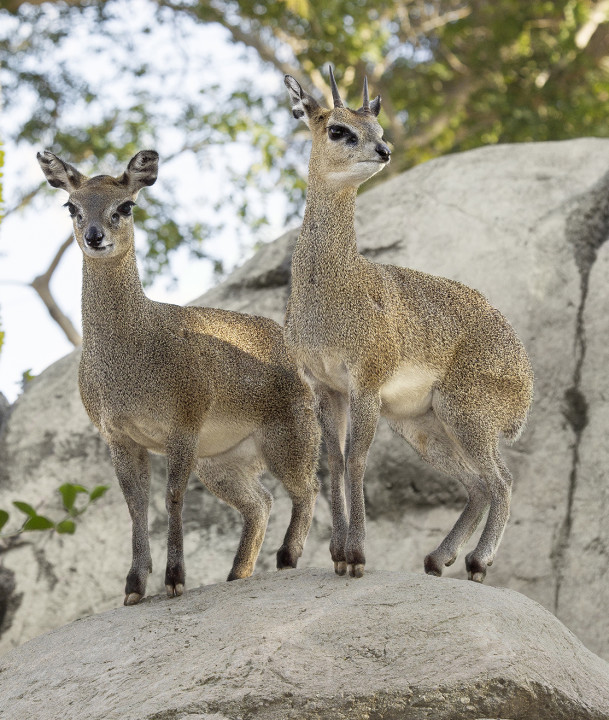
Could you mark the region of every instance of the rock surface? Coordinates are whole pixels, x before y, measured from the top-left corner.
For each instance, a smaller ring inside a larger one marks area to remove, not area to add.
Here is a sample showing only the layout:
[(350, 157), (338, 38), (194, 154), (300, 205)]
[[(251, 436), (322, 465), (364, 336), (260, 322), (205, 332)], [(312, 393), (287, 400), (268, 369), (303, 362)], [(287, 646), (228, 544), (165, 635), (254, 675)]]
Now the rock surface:
[(5, 422), (8, 418), (10, 414), (10, 405), (8, 401), (4, 395), (0, 392), (0, 434), (2, 431), (2, 427)]
[(178, 600), (153, 597), (137, 607), (117, 609), (84, 619), (33, 640), (0, 659), (0, 718), (163, 720), (227, 720), (253, 718), (273, 720), (340, 720), (370, 718), (381, 720), (432, 720), (482, 718), (509, 718), (521, 720), (599, 720), (609, 718), (609, 665), (586, 649), (553, 615), (518, 593), (459, 581), (404, 573), (370, 572), (360, 581), (338, 579), (330, 570), (299, 570), (259, 575), (244, 581), (224, 583), (191, 591)]
[[(535, 404), (524, 437), (504, 453), (514, 479), (512, 514), (496, 561), (485, 582), (518, 590), (556, 614), (590, 649), (609, 660), (609, 484), (606, 477), (609, 464), (609, 375), (606, 368), (609, 242), (609, 140), (584, 139), (566, 142), (489, 147), (428, 162), (361, 195), (358, 201), (357, 228), (361, 252), (376, 261), (404, 265), (459, 280), (482, 291), (512, 323), (530, 352), (536, 376)], [(43, 631), (119, 604), (130, 557), (130, 522), (104, 446), (82, 409), (76, 385), (76, 352), (52, 366), (30, 384), (9, 415), (0, 442), (0, 507), (8, 507), (11, 500), (51, 499), (56, 488), (65, 481), (113, 485), (103, 502), (85, 515), (74, 538), (29, 536), (26, 543), (3, 556), (6, 613), (1, 626), (0, 649), (5, 651)], [(453, 525), (464, 497), (458, 484), (423, 465), (407, 445), (381, 424), (371, 452), (366, 477), (368, 524), (367, 558), (369, 569), (422, 571), (423, 556), (435, 547)], [(188, 587), (220, 581), (227, 575), (240, 531), (240, 517), (193, 482), (185, 505), (185, 547)], [(290, 254), (297, 232), (293, 231), (265, 247), (224, 282), (199, 299), (197, 303), (268, 315), (281, 322), (288, 290)], [(165, 527), (163, 460), (156, 458), (151, 503), (152, 550), (155, 569), (147, 587), (152, 594), (163, 590)], [(330, 520), (325, 485), (300, 567), (331, 567), (328, 550)], [(281, 488), (268, 481), (276, 501), (257, 571), (270, 570), (289, 517), (289, 502)], [(463, 554), (445, 575), (464, 578)]]

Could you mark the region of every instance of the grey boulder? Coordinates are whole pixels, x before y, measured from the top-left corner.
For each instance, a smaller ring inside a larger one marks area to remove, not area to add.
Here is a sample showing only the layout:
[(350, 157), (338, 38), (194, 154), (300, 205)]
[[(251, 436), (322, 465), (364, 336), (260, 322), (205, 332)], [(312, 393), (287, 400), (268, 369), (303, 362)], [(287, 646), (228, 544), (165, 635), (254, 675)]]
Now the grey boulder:
[(329, 570), (298, 570), (259, 575), (250, 579), (199, 588), (178, 599), (150, 598), (138, 607), (120, 608), (84, 619), (34, 639), (0, 659), (0, 717), (54, 720), (192, 720), (231, 720), (253, 718), (268, 720), (403, 720), (433, 720), (499, 718), (526, 720), (599, 720), (609, 718), (609, 665), (586, 649), (553, 615), (515, 591), (404, 573), (370, 572), (360, 581), (338, 578)]

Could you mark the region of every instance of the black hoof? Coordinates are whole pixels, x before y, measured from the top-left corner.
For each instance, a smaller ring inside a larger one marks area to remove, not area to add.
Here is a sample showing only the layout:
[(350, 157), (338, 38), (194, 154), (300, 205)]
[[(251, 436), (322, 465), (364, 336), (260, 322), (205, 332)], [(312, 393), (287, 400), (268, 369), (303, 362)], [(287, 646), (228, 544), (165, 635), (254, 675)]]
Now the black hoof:
[(168, 587), (185, 586), (185, 572), (183, 564), (177, 564), (175, 565), (166, 565), (165, 584)]
[(146, 576), (142, 577), (136, 570), (133, 569), (129, 571), (126, 579), (125, 592), (125, 596), (136, 595), (142, 597), (145, 595), (146, 585)]
[(334, 562), (335, 573), (340, 576), (344, 576), (346, 574), (347, 570), (347, 564), (345, 560), (341, 561)]
[(348, 565), (349, 573), (351, 577), (356, 578), (362, 578), (364, 575), (365, 565), (362, 563), (358, 563), (356, 564), (352, 564)]
[(424, 562), (424, 569), (426, 574), (434, 576), (441, 577), (442, 575), (442, 567), (433, 556), (430, 554), (425, 557)]
[(487, 567), (486, 563), (483, 562), (476, 558), (473, 552), (467, 555), (465, 561), (466, 569), (468, 573), (468, 579), (477, 582), (482, 583), (486, 577)]
[(285, 546), (282, 546), (277, 553), (277, 569), (287, 569), (296, 568), (297, 566), (298, 557)]
[(364, 552), (357, 550), (352, 551), (346, 551), (346, 560), (347, 564), (353, 566), (360, 565), (364, 566), (366, 562)]

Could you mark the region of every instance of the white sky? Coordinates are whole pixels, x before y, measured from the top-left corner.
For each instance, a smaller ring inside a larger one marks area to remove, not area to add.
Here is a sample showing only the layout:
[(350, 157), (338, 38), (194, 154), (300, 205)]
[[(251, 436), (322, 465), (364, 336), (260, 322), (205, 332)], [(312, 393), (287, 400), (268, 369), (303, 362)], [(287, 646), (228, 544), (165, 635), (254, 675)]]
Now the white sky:
[[(6, 337), (0, 355), (0, 390), (12, 403), (20, 392), (22, 372), (29, 370), (36, 376), (53, 362), (73, 349), (34, 291), (28, 284), (37, 275), (45, 271), (60, 245), (71, 230), (71, 222), (63, 203), (68, 199), (64, 191), (58, 190), (37, 201), (35, 208), (9, 215), (0, 226), (0, 323)], [(272, 93), (277, 91), (282, 79), (276, 72), (262, 72), (258, 63), (244, 63), (243, 48), (229, 43), (226, 32), (218, 26), (201, 26), (195, 28), (182, 52), (193, 59), (192, 74), (181, 75), (180, 82), (200, 88), (200, 78), (195, 74), (200, 70), (203, 58), (206, 71), (214, 74), (218, 82), (228, 84), (234, 76), (250, 75), (252, 82), (264, 82)], [(168, 288), (168, 279), (160, 276), (146, 292), (153, 299), (183, 304), (201, 295), (214, 283), (211, 263), (193, 259), (186, 251), (178, 250), (173, 257), (172, 267), (178, 281), (175, 287)], [(209, 193), (215, 192), (218, 198), (230, 189), (223, 184), (222, 167), (197, 168), (192, 156), (163, 165), (163, 148), (157, 146), (161, 156), (158, 186), (163, 178), (174, 178), (180, 187), (180, 210), (189, 213), (196, 212), (197, 194), (202, 188)], [(37, 148), (17, 148), (6, 142), (3, 184), (6, 208), (10, 208), (16, 200), (16, 189), (34, 188), (43, 178), (35, 156)], [(60, 307), (80, 330), (81, 253), (75, 243), (68, 250), (53, 277), (52, 291)], [(221, 256), (227, 269), (242, 261), (247, 252), (233, 217), (231, 229), (205, 245), (208, 254)], [(280, 189), (272, 204), (277, 211), (262, 239), (272, 239), (283, 231), (280, 221), (284, 207)], [(73, 45), (61, 50), (63, 55), (82, 66), (82, 31), (75, 27)], [(248, 165), (247, 148), (224, 149), (223, 153), (233, 153), (232, 160)], [(9, 122), (23, 116), (27, 108), (8, 108)], [(140, 13), (146, 9), (146, 0), (136, 0), (128, 4), (131, 8), (140, 6)], [(124, 168), (118, 166), (106, 168), (107, 174), (118, 174)], [(158, 43), (159, 38), (139, 37), (145, 50), (145, 42)], [(176, 133), (175, 129), (167, 128), (168, 144)], [(141, 248), (145, 238), (136, 233), (136, 242)], [(168, 36), (161, 39), (170, 48), (172, 38)], [(97, 65), (93, 65), (89, 72), (98, 73)]]

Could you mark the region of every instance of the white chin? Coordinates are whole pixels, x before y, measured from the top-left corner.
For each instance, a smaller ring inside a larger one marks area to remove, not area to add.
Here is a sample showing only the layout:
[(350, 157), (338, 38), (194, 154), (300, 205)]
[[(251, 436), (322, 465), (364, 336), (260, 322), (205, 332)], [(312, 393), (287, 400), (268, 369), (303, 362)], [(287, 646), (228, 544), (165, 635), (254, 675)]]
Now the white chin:
[(83, 252), (88, 256), (94, 258), (99, 258), (106, 257), (112, 254), (114, 250), (114, 244), (110, 244), (97, 248), (92, 248), (88, 246), (83, 246)]
[(330, 183), (336, 187), (358, 186), (384, 168), (384, 164), (374, 161), (367, 162), (359, 162), (354, 166), (346, 171), (328, 173), (327, 178)]

